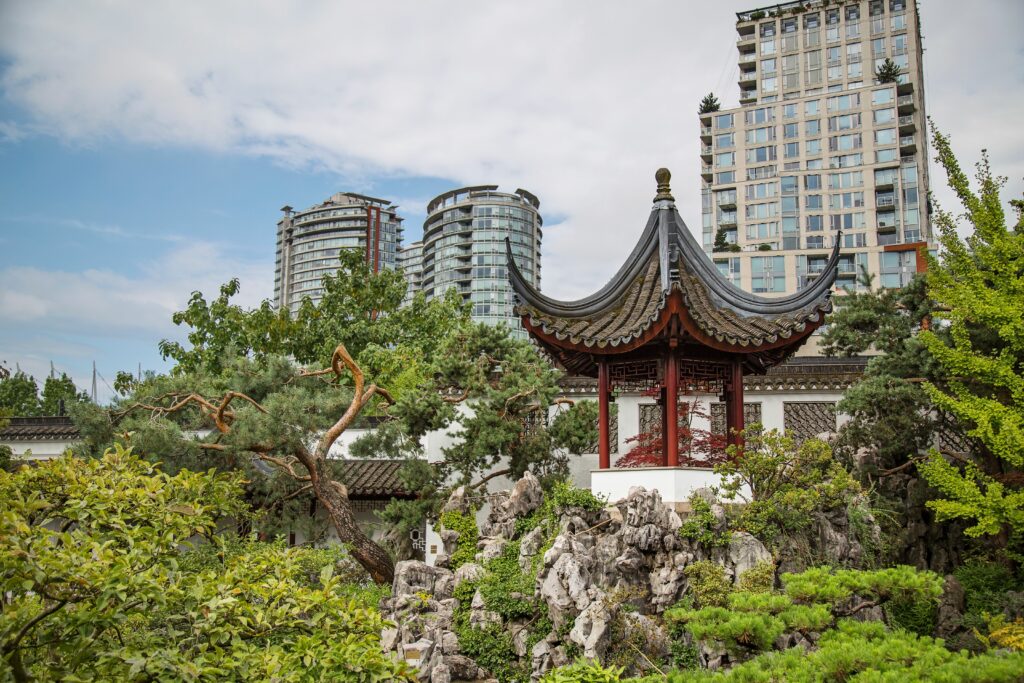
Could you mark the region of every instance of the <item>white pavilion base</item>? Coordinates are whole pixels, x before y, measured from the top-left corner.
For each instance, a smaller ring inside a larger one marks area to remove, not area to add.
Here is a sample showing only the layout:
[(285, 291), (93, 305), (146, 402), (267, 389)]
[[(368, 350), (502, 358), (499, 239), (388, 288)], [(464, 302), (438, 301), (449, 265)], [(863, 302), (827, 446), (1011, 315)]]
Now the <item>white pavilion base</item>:
[(681, 511), (687, 509), (689, 497), (695, 489), (721, 487), (721, 477), (709, 468), (679, 467), (643, 467), (641, 468), (599, 469), (591, 471), (591, 489), (593, 493), (612, 502), (625, 498), (629, 492), (630, 488), (639, 486), (649, 490), (654, 489), (658, 490), (663, 501), (672, 505)]

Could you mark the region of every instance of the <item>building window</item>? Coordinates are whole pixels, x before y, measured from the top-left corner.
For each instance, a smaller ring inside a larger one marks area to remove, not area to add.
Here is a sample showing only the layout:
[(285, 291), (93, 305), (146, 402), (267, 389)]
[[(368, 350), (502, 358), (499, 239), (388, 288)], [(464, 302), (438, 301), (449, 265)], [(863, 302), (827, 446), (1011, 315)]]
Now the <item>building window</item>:
[(799, 157), (800, 153), (800, 147), (799, 142), (793, 142), (791, 143), (786, 143), (784, 146), (784, 158), (792, 158)]
[(822, 151), (821, 139), (815, 139), (813, 140), (808, 140), (806, 143), (806, 151), (807, 155), (820, 154)]
[(823, 208), (822, 195), (818, 194), (811, 195), (805, 195), (805, 208), (810, 209), (814, 209), (819, 210)]
[(752, 282), (752, 288), (755, 293), (774, 292), (780, 292), (785, 290), (785, 256), (763, 256), (751, 258)]
[(833, 231), (841, 230), (845, 231), (865, 229), (864, 212), (856, 212), (858, 213), (836, 214), (830, 216), (830, 226)]
[(737, 258), (715, 260), (715, 262), (721, 275), (730, 282), (738, 287), (741, 280), (741, 260)]
[(775, 128), (772, 126), (758, 128), (750, 129), (746, 131), (746, 142), (748, 145), (755, 144), (761, 144), (775, 140)]
[(872, 91), (872, 105), (876, 106), (893, 103), (894, 99), (894, 90), (890, 87), (885, 89)]
[(895, 120), (895, 111), (893, 108), (877, 109), (873, 113), (873, 119), (875, 124), (883, 124), (891, 122)]
[(821, 189), (821, 178), (820, 174), (809, 174), (804, 176), (804, 187), (809, 190), (814, 189)]
[(848, 94), (830, 97), (827, 100), (827, 109), (830, 111), (842, 111), (859, 108), (860, 104), (860, 93), (852, 93)]
[(730, 184), (735, 182), (735, 171), (724, 171), (716, 174), (716, 184)]
[(734, 133), (718, 134), (715, 139), (715, 146), (719, 148), (728, 148), (734, 146)]
[(762, 107), (744, 112), (745, 122), (748, 125), (755, 125), (772, 122), (774, 119), (774, 107)]
[(889, 129), (875, 130), (875, 142), (876, 146), (895, 145), (897, 140), (897, 133), (895, 128), (891, 128)]
[(768, 161), (774, 161), (776, 158), (776, 150), (775, 146), (765, 146), (748, 149), (746, 152), (746, 163), (751, 164), (756, 163), (760, 163)]
[(734, 115), (730, 113), (731, 114), (720, 114), (715, 117), (715, 127), (718, 129), (725, 129), (732, 128), (734, 124)]
[(812, 116), (820, 114), (820, 100), (809, 100), (804, 103), (804, 112), (806, 116)]
[(726, 166), (735, 166), (735, 152), (724, 152), (715, 155), (715, 165), (719, 167)]
[(820, 119), (814, 119), (805, 121), (805, 135), (816, 135), (820, 134), (821, 127), (820, 126)]

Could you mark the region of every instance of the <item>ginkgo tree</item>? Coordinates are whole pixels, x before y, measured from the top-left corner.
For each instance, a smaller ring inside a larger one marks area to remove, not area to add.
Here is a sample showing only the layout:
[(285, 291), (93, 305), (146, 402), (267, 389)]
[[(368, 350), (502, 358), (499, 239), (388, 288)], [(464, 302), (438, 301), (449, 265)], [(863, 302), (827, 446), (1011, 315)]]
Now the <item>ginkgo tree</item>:
[(919, 338), (948, 379), (944, 384), (925, 383), (926, 390), (934, 405), (956, 417), (980, 446), (981, 452), (969, 463), (952, 461), (935, 452), (919, 467), (926, 480), (942, 494), (940, 498), (928, 502), (940, 519), (962, 519), (972, 522), (966, 533), (973, 536), (994, 536), (1007, 543), (1024, 532), (1024, 358), (1024, 223), (1021, 200), (1010, 200), (1018, 219), (1010, 227), (999, 193), (1006, 179), (993, 175), (986, 153), (977, 165), (977, 191), (972, 186), (952, 152), (949, 138), (933, 128), (933, 141), (950, 186), (965, 209), (964, 217), (973, 229), (964, 239), (959, 236), (957, 218), (947, 211), (935, 211), (934, 220), (939, 229), (940, 256), (929, 260), (928, 291), (935, 304), (933, 328), (944, 328), (942, 335), (933, 330), (921, 331)]

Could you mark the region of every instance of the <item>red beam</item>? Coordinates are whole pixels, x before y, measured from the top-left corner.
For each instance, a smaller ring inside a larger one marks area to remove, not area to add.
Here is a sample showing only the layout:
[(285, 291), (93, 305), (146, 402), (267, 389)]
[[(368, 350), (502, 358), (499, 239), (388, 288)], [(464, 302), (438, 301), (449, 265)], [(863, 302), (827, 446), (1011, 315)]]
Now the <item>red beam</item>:
[(678, 448), (679, 444), (678, 435), (678, 380), (679, 376), (676, 349), (670, 347), (666, 365), (666, 407), (665, 411), (666, 417), (666, 446), (665, 453), (667, 466), (672, 467), (678, 466)]
[(598, 399), (599, 407), (599, 469), (610, 469), (610, 440), (609, 417), (609, 405), (610, 395), (608, 366), (606, 361), (602, 360), (599, 363), (599, 395)]
[(729, 445), (735, 445), (739, 448), (743, 447), (742, 432), (745, 428), (744, 419), (744, 404), (743, 367), (739, 359), (732, 361), (731, 374), (727, 396), (727, 415), (728, 441)]

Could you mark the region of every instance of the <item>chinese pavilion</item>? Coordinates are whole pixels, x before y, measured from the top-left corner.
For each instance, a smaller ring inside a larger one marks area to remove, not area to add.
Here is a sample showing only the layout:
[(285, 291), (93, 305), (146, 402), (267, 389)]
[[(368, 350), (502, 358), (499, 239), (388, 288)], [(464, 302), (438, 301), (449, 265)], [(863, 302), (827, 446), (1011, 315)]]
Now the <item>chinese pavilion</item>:
[(542, 295), (524, 279), (507, 247), (510, 278), (516, 297), (516, 311), (529, 335), (571, 375), (597, 377), (599, 400), (599, 469), (610, 467), (609, 404), (613, 390), (657, 391), (662, 413), (663, 466), (678, 466), (678, 403), (681, 392), (717, 393), (726, 406), (726, 423), (729, 443), (740, 445), (744, 423), (743, 374), (762, 374), (795, 353), (831, 311), (831, 287), (835, 280), (839, 259), (839, 237), (824, 271), (811, 285), (794, 294), (773, 299), (745, 292), (727, 280), (699, 245), (677, 211), (670, 189), (670, 171), (661, 168), (656, 174), (657, 190), (650, 218), (633, 251), (609, 283), (590, 296), (574, 301), (559, 301)]

